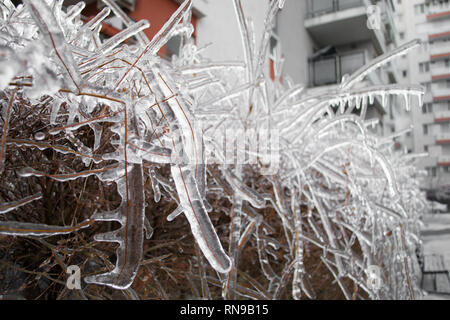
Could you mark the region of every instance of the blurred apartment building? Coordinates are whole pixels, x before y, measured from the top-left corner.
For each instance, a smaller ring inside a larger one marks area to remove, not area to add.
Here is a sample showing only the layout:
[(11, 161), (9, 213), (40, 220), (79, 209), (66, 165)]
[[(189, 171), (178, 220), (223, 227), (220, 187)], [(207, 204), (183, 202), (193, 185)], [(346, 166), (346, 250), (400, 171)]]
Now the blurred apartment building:
[[(343, 76), (347, 74), (351, 74), (378, 56), (391, 50), (397, 46), (397, 35), (394, 18), (395, 8), (391, 0), (381, 1), (357, 0), (311, 0), (291, 1), (287, 0), (284, 8), (278, 17), (276, 31), (286, 59), (285, 71), (297, 82), (302, 82), (306, 84), (311, 92), (327, 91), (340, 84)], [(366, 119), (376, 118), (381, 120), (375, 130), (381, 134), (388, 135), (393, 132), (393, 116), (388, 103), (386, 110), (382, 105), (380, 100), (375, 99), (374, 103), (367, 108)], [(394, 64), (389, 64), (368, 76), (360, 85), (373, 85), (397, 83), (400, 75)], [(368, 18), (371, 13), (376, 14), (377, 25), (368, 25)]]
[(430, 156), (421, 160), (421, 167), (428, 171), (428, 176), (422, 187), (429, 189), (437, 189), (446, 185), (450, 185), (450, 5), (449, 0), (394, 0), (397, 11), (396, 18), (400, 42), (404, 42), (417, 38), (421, 39), (423, 43), (422, 47), (418, 50), (411, 51), (406, 58), (401, 61), (399, 66), (402, 76), (401, 82), (420, 83), (427, 89), (423, 109), (413, 108), (411, 117), (396, 117), (397, 126), (401, 127), (410, 124), (414, 126), (413, 134), (402, 142), (408, 148), (417, 153), (428, 152)]

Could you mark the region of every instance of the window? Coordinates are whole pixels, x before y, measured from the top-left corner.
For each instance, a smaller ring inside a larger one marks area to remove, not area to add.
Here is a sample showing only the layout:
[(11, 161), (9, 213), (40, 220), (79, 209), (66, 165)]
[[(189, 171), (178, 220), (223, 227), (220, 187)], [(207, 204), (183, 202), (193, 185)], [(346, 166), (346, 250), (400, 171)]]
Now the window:
[(429, 62), (422, 62), (424, 63), (419, 63), (419, 69), (420, 73), (430, 72), (428, 71), (430, 71), (430, 67)]
[(424, 149), (425, 152), (429, 152), (429, 147), (430, 146), (426, 145), (425, 144)]
[(423, 133), (424, 135), (428, 135), (429, 131), (428, 129), (428, 125), (426, 124), (424, 124), (423, 127)]
[(436, 177), (437, 173), (437, 168), (435, 167), (428, 167), (427, 169), (428, 175), (432, 177)]
[(423, 107), (422, 111), (424, 114), (427, 113), (432, 113), (433, 111), (433, 107), (432, 103), (427, 103), (423, 105)]
[(404, 32), (400, 32), (399, 35), (401, 40), (404, 40), (405, 36)]
[(407, 70), (403, 70), (402, 73), (403, 77), (406, 78), (408, 73), (407, 74)]
[(426, 13), (425, 12), (425, 5), (423, 4), (419, 4), (414, 6), (416, 16), (417, 15)]
[(445, 59), (444, 64), (445, 62), (445, 66), (446, 68), (450, 67), (450, 59)]

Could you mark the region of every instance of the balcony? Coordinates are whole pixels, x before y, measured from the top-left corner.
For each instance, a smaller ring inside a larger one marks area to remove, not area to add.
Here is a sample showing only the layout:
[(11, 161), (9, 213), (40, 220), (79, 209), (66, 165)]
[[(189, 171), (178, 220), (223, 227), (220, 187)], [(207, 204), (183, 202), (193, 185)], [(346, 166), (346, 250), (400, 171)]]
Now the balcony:
[(433, 102), (437, 103), (440, 102), (445, 102), (450, 101), (450, 95), (446, 95), (444, 96), (434, 96), (433, 98)]
[(450, 64), (446, 63), (443, 61), (435, 61), (430, 64), (430, 69), (431, 75), (437, 75), (450, 73)]
[(432, 54), (430, 56), (430, 60), (432, 61), (436, 61), (450, 59), (450, 51), (445, 51), (447, 52)]
[[(438, 88), (443, 87), (439, 84), (443, 81), (450, 79), (450, 65), (445, 63), (442, 61), (436, 61), (433, 63), (431, 63), (430, 68), (431, 78), (432, 82), (437, 83), (437, 85), (432, 86)], [(450, 90), (450, 88), (445, 88), (442, 89), (445, 89)]]
[[(388, 44), (395, 41), (395, 31), (389, 23), (390, 20), (386, 10), (391, 10), (388, 5), (379, 6), (382, 8), (382, 21), (378, 30), (372, 30), (367, 27), (367, 7), (373, 3), (368, 0), (308, 0), (308, 12), (305, 21), (305, 27), (319, 46), (333, 45), (337, 46), (357, 42), (374, 40), (376, 49), (380, 53), (385, 52)], [(390, 26), (389, 30), (386, 29), (386, 25)]]
[(450, 57), (450, 41), (437, 41), (430, 44), (430, 59), (431, 61), (435, 61), (449, 59)]
[(447, 81), (442, 81), (434, 83), (433, 84), (432, 88), (433, 102), (443, 102), (450, 101), (450, 88), (447, 87)]
[(338, 54), (320, 57), (318, 58), (310, 59), (309, 63), (310, 75), (310, 86), (315, 87), (336, 84), (340, 83), (342, 78), (346, 74), (351, 74), (365, 64), (366, 60), (366, 55), (364, 51), (359, 51), (342, 54)]
[(450, 39), (450, 31), (444, 31), (446, 32), (442, 32), (429, 34), (428, 39), (429, 37), (429, 41), (433, 41), (442, 40)]
[(437, 135), (436, 136), (436, 144), (441, 145), (446, 144), (450, 144), (450, 133), (442, 133)]
[(437, 166), (444, 167), (450, 167), (450, 156), (440, 156), (439, 158), (438, 156), (438, 161)]
[(364, 6), (364, 0), (308, 0), (308, 13), (307, 18), (313, 18), (329, 14), (354, 8), (360, 8)]
[(440, 74), (432, 75), (432, 81), (435, 82), (446, 80), (450, 80), (450, 73), (446, 73), (444, 74)]
[(450, 111), (448, 110), (446, 111), (439, 111), (434, 113), (434, 121), (435, 123), (439, 123), (450, 122)]
[(450, 18), (450, 5), (448, 2), (442, 1), (433, 3), (432, 1), (427, 0), (427, 9), (428, 7), (427, 20), (430, 21), (436, 21)]
[(430, 21), (436, 21), (445, 19), (449, 19), (450, 17), (450, 10), (445, 10), (445, 11), (433, 13), (428, 14), (427, 16), (427, 20)]

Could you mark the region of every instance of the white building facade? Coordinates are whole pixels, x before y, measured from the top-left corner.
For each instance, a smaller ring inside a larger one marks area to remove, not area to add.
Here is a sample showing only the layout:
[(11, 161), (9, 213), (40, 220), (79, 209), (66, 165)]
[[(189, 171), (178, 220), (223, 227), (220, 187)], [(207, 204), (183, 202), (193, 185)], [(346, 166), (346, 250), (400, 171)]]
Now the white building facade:
[(423, 187), (429, 189), (436, 189), (450, 184), (450, 5), (449, 0), (395, 0), (395, 5), (397, 9), (398, 32), (402, 42), (418, 38), (422, 40), (423, 44), (421, 49), (413, 51), (402, 61), (402, 81), (420, 83), (427, 89), (423, 109), (413, 108), (411, 117), (407, 119), (397, 118), (397, 126), (404, 126), (409, 123), (414, 126), (413, 134), (403, 142), (407, 148), (417, 153), (428, 152), (430, 156), (422, 160), (421, 166), (428, 171), (428, 177), (423, 183)]
[[(285, 57), (285, 72), (297, 83), (304, 83), (310, 92), (326, 91), (331, 87), (339, 85), (344, 75), (352, 73), (378, 56), (391, 50), (398, 45), (394, 16), (395, 8), (391, 0), (376, 1), (364, 0), (287, 0), (283, 9), (278, 17), (276, 29)], [(393, 133), (393, 116), (389, 109), (384, 109), (377, 99), (368, 109), (366, 119), (378, 118), (381, 122), (376, 128), (377, 132), (384, 135)], [(393, 63), (369, 75), (365, 82), (360, 85), (373, 85), (397, 83), (399, 78), (399, 72)], [(371, 14), (376, 15), (376, 25), (369, 25), (368, 21)]]

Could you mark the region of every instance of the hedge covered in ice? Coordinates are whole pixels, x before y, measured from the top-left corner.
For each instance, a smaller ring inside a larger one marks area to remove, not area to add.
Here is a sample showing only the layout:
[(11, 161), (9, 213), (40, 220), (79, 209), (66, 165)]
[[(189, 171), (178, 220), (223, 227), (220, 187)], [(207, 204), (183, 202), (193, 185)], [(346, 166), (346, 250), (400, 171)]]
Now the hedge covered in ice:
[[(282, 58), (277, 49), (269, 58), (269, 42), (273, 19), (285, 1), (270, 1), (264, 35), (252, 35), (239, 0), (233, 0), (245, 55), (245, 61), (211, 61), (204, 58), (192, 39), (191, 0), (185, 1), (152, 40), (141, 31), (150, 26), (148, 21), (133, 22), (112, 0), (104, 0), (106, 6), (96, 17), (85, 23), (80, 19), (83, 3), (65, 9), (58, 0), (28, 0), (16, 7), (8, 0), (0, 3), (0, 97), (2, 105), (0, 157), (1, 168), (0, 241), (17, 241), (8, 247), (21, 251), (19, 239), (32, 239), (37, 254), (47, 254), (33, 263), (59, 287), (58, 298), (68, 294), (61, 282), (69, 265), (80, 265), (84, 282), (77, 294), (84, 299), (99, 296), (98, 287), (122, 290), (127, 298), (219, 298), (294, 299), (323, 297), (323, 291), (335, 286), (346, 299), (406, 299), (420, 297), (416, 252), (420, 247), (420, 218), (427, 204), (418, 182), (422, 174), (413, 166), (417, 156), (394, 150), (394, 137), (379, 137), (369, 129), (377, 123), (364, 118), (376, 98), (387, 109), (395, 100), (391, 96), (422, 100), (423, 87), (412, 85), (359, 86), (366, 76), (419, 44), (415, 41), (376, 59), (353, 74), (344, 76), (340, 85), (324, 94), (312, 95), (305, 88), (282, 79)], [(112, 13), (118, 16), (127, 27), (115, 36), (103, 40), (100, 36), (101, 22)], [(182, 36), (181, 54), (166, 62), (157, 53), (174, 34)], [(269, 77), (268, 60), (273, 59), (275, 76)], [(381, 269), (380, 279), (371, 279), (373, 267)], [(48, 274), (59, 268), (59, 282)], [(185, 293), (172, 293), (184, 286)], [(254, 37), (262, 37), (257, 48)], [(149, 292), (142, 283), (157, 290)]]

